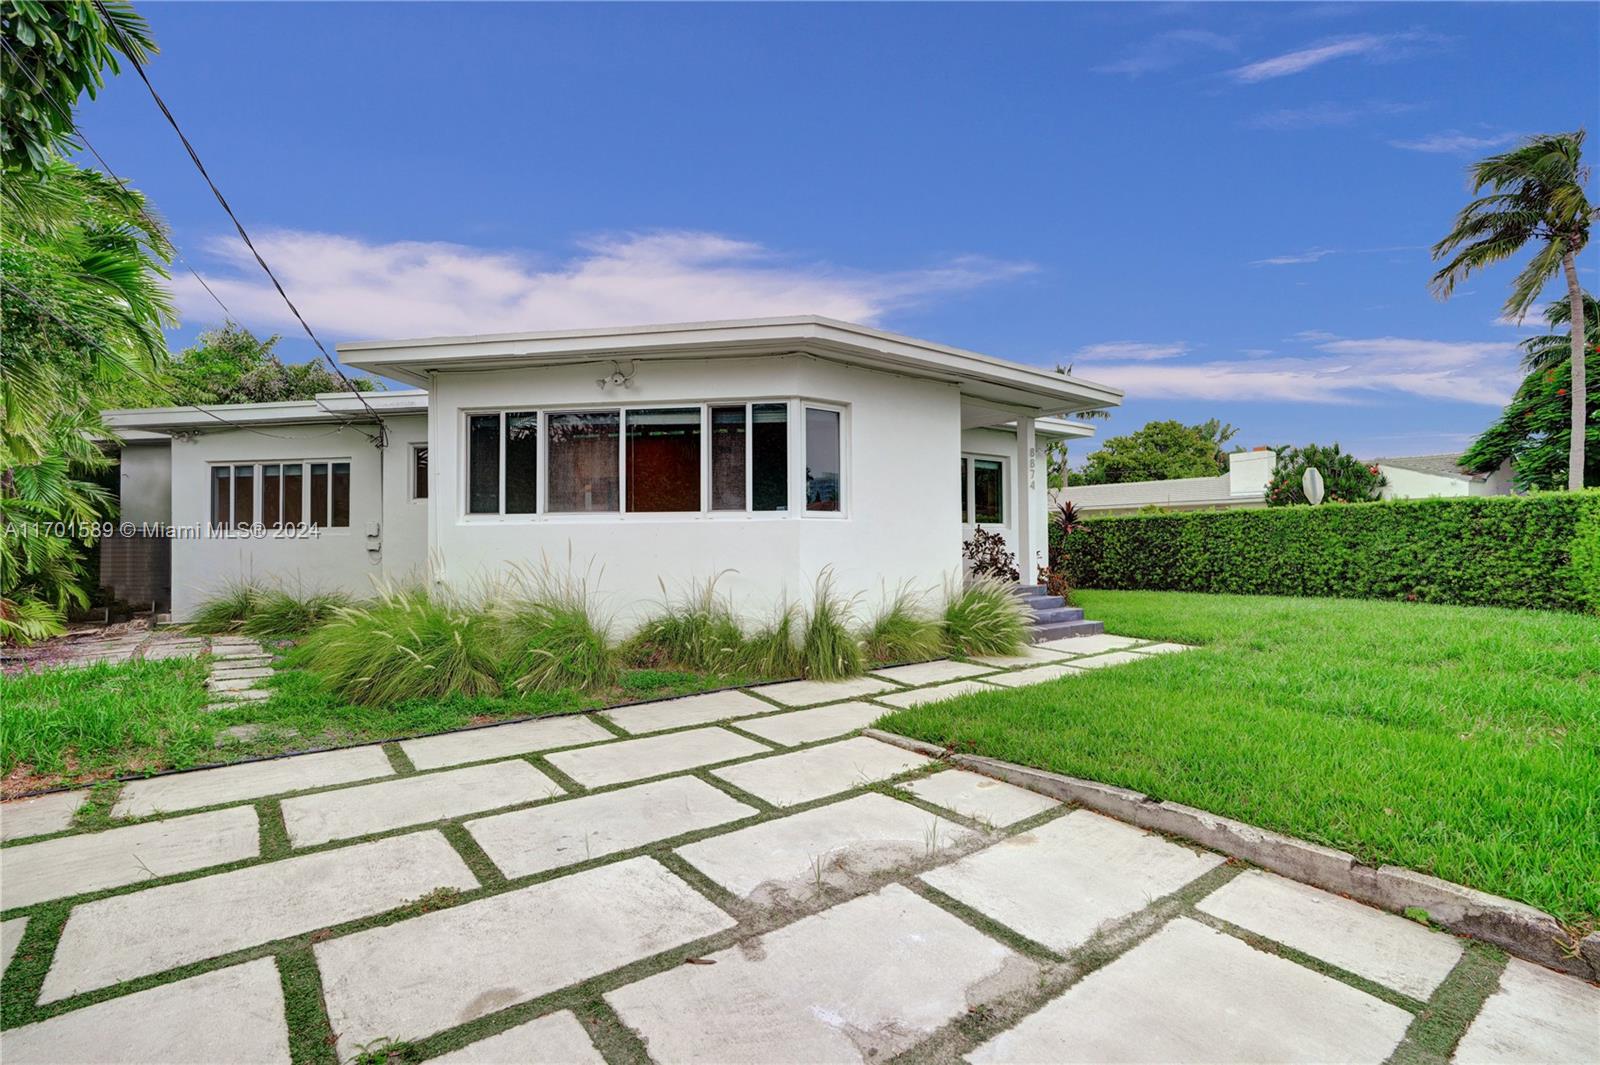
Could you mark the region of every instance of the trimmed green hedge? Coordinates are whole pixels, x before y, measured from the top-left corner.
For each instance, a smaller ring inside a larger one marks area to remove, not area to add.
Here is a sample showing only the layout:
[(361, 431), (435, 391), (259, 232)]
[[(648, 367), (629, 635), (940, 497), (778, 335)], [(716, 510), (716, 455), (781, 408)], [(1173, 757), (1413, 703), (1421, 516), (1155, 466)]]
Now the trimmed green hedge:
[(1385, 599), (1600, 612), (1600, 491), (1544, 493), (1520, 497), (1465, 497), (1368, 503), (1095, 518), (1065, 537), (1054, 525), (1051, 531), (1052, 567), (1066, 574), (1074, 587)]

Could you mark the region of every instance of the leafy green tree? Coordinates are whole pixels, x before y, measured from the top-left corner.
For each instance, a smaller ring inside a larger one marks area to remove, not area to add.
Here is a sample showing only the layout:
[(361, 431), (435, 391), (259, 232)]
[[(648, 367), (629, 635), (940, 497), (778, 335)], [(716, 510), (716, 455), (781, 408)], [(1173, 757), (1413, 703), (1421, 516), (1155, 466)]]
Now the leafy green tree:
[[(319, 362), (285, 363), (273, 350), (281, 337), (275, 335), (263, 340), (244, 327), (229, 321), (223, 327), (201, 333), (194, 344), (171, 357), (158, 380), (134, 382), (131, 388), (118, 393), (112, 405), (126, 407), (174, 405), (202, 405), (273, 402), (313, 399), (318, 393), (346, 391), (345, 383)], [(350, 385), (361, 391), (382, 390), (382, 384), (356, 375), (350, 378)]]
[(1217, 476), (1227, 469), (1227, 459), (1222, 447), (1238, 430), (1214, 419), (1199, 425), (1185, 425), (1175, 420), (1153, 421), (1132, 433), (1106, 439), (1098, 450), (1090, 454), (1076, 479), (1078, 484), (1100, 484)]
[[(1513, 150), (1483, 159), (1470, 168), (1474, 199), (1458, 213), (1452, 230), (1431, 249), (1435, 260), (1450, 257), (1432, 278), (1432, 288), (1440, 298), (1448, 298), (1456, 284), (1476, 270), (1512, 257), (1534, 241), (1541, 245), (1514, 282), (1504, 312), (1521, 320), (1557, 272), (1564, 273), (1568, 292), (1570, 378), (1586, 381), (1584, 303), (1575, 260), (1588, 241), (1591, 223), (1597, 213), (1584, 191), (1590, 174), (1581, 157), (1585, 130), (1575, 132), (1535, 136)], [(1585, 477), (1586, 397), (1583, 389), (1570, 390), (1567, 488), (1581, 490)]]
[(1311, 444), (1301, 448), (1285, 447), (1276, 449), (1277, 458), (1273, 475), (1267, 487), (1266, 499), (1268, 506), (1282, 506), (1309, 503), (1304, 491), (1302, 482), (1306, 469), (1315, 467), (1324, 478), (1324, 503), (1364, 502), (1376, 499), (1387, 482), (1375, 464), (1369, 465), (1342, 451), (1336, 442), (1330, 446)]
[[(1563, 358), (1556, 365), (1530, 372), (1498, 419), (1474, 441), (1460, 460), (1463, 467), (1480, 473), (1498, 469), (1508, 459), (1512, 460), (1515, 485), (1521, 490), (1560, 489), (1566, 483), (1570, 453), (1571, 363)], [(1600, 485), (1600, 356), (1588, 363), (1588, 408), (1593, 412), (1587, 430), (1585, 484)]]

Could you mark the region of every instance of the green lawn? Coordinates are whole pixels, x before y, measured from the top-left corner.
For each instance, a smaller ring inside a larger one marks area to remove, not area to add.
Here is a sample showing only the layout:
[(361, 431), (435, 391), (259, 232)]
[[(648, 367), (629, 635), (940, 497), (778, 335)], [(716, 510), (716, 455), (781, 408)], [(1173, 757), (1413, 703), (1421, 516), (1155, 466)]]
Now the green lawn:
[(1402, 865), (1532, 904), (1581, 929), (1595, 927), (1600, 908), (1600, 619), (1566, 614), (1380, 602), (1083, 590), (1076, 600), (1111, 632), (1202, 645), (1202, 649), (1098, 671), (1038, 686), (914, 707), (888, 716), (882, 727), (923, 740), (1133, 789), (1351, 851), (1366, 861)]

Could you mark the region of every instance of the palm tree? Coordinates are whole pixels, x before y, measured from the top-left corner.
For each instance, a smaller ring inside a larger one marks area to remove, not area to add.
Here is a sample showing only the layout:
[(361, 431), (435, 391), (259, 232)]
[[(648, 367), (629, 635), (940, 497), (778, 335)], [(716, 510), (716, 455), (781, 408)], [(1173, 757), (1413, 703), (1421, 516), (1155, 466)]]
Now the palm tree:
[[(1452, 230), (1431, 249), (1434, 260), (1452, 256), (1432, 278), (1431, 288), (1440, 299), (1448, 298), (1456, 284), (1476, 270), (1511, 257), (1532, 241), (1543, 245), (1515, 280), (1504, 313), (1520, 321), (1559, 269), (1567, 279), (1570, 327), (1569, 350), (1574, 382), (1586, 381), (1584, 359), (1585, 311), (1575, 258), (1588, 241), (1590, 225), (1597, 213), (1588, 201), (1585, 188), (1590, 173), (1581, 156), (1585, 130), (1568, 133), (1540, 135), (1507, 152), (1485, 158), (1470, 168), (1474, 198), (1457, 216)], [(1569, 452), (1568, 489), (1583, 488), (1586, 405), (1583, 387), (1571, 388), (1571, 442)], [(1491, 194), (1479, 196), (1487, 187)]]
[[(1521, 365), (1528, 371), (1550, 370), (1560, 366), (1570, 358), (1570, 335), (1562, 335), (1554, 332), (1525, 339), (1520, 345), (1524, 352)], [(1589, 348), (1600, 347), (1600, 301), (1586, 292), (1582, 295), (1583, 321)], [(1552, 330), (1571, 321), (1571, 302), (1555, 301), (1546, 305), (1544, 318)]]

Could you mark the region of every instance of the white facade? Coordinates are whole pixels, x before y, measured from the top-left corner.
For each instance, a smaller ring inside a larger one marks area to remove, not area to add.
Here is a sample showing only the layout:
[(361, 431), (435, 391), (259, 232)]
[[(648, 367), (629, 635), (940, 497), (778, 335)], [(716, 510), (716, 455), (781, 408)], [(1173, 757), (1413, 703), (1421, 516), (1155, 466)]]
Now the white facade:
[(1384, 499), (1498, 495), (1511, 494), (1515, 484), (1509, 459), (1497, 470), (1484, 474), (1463, 471), (1456, 464), (1454, 454), (1375, 460), (1388, 484), (1381, 492)]
[[(513, 567), (549, 565), (588, 574), (610, 613), (625, 624), (649, 611), (662, 595), (714, 577), (737, 611), (752, 619), (809, 599), (818, 577), (831, 572), (838, 590), (870, 605), (902, 584), (932, 591), (961, 572), (960, 545), (978, 522), (958, 484), (958, 459), (981, 462), (990, 514), (980, 523), (1003, 533), (1028, 580), (1045, 558), (1046, 495), (1039, 439), (1093, 431), (1054, 415), (1115, 404), (1121, 393), (1054, 373), (824, 319), (803, 318), (622, 330), (365, 344), (341, 348), (347, 363), (423, 386), (417, 390), (368, 397), (382, 417), (387, 446), (375, 448), (376, 424), (353, 396), (325, 396), (312, 403), (113, 413), (111, 426), (171, 434), (171, 521), (204, 534), (172, 542), (173, 617), (180, 619), (232, 581), (257, 581), (369, 594), (373, 579), (418, 580), (470, 594)], [(252, 494), (248, 518), (289, 517), (289, 487), (310, 507), (309, 473), (348, 468), (348, 525), (320, 528), (317, 537), (228, 530), (230, 498)], [(602, 439), (585, 440), (578, 479), (572, 425), (593, 418)], [(760, 509), (752, 485), (758, 463), (763, 473)]]

